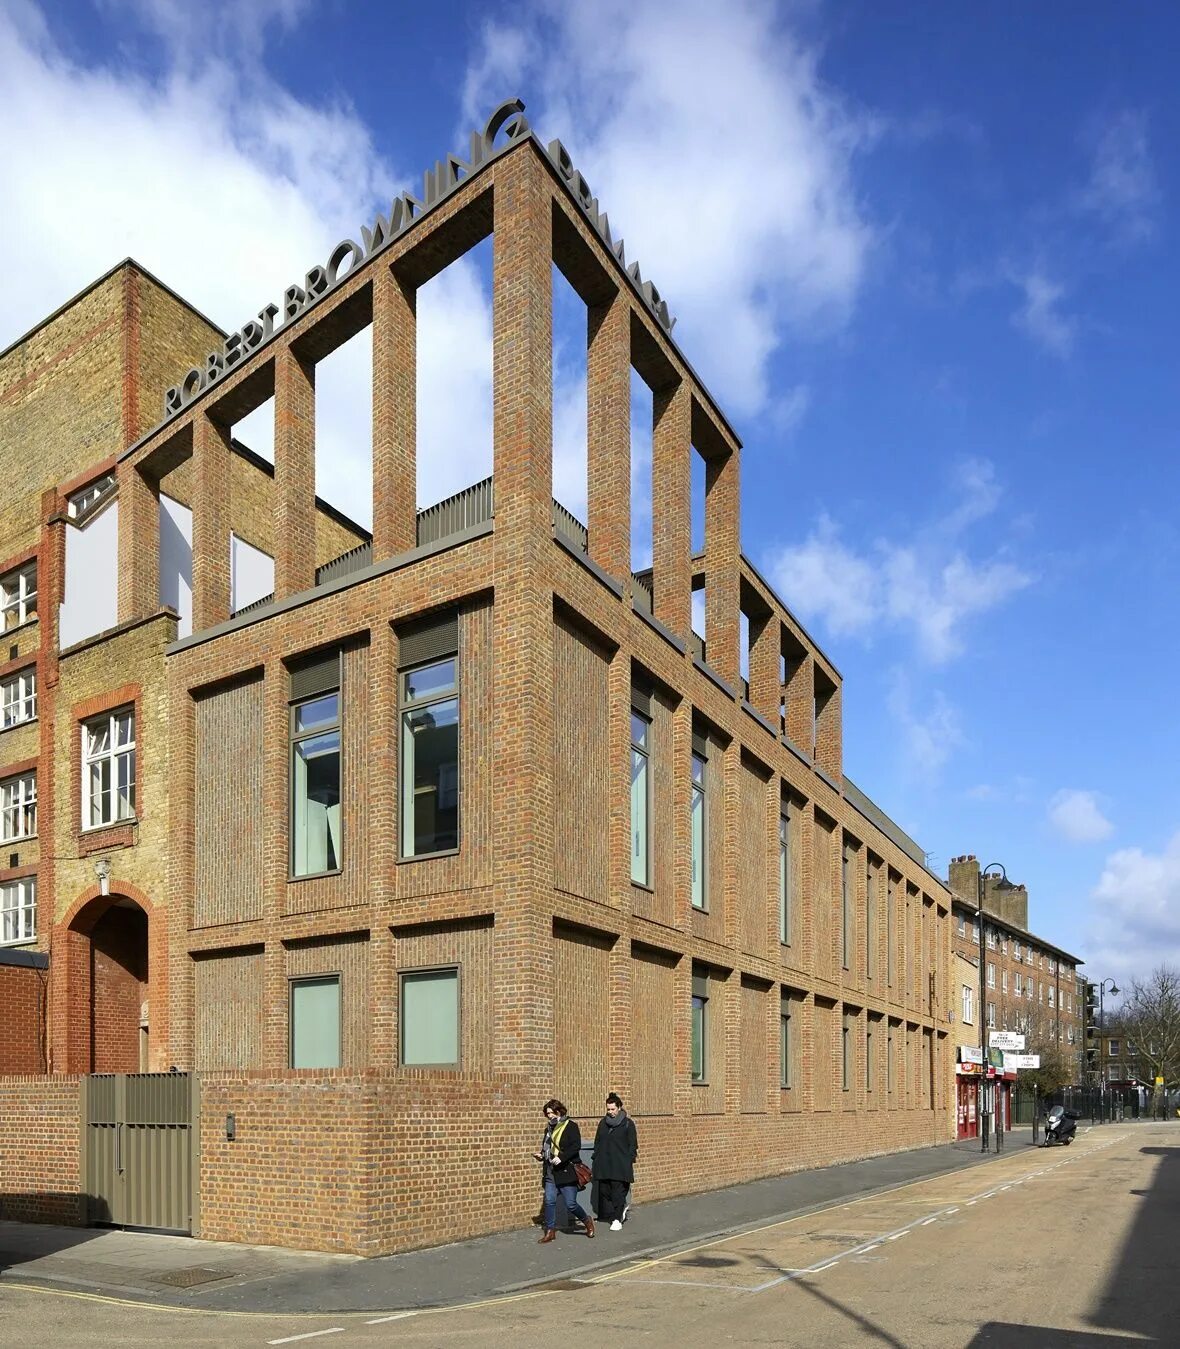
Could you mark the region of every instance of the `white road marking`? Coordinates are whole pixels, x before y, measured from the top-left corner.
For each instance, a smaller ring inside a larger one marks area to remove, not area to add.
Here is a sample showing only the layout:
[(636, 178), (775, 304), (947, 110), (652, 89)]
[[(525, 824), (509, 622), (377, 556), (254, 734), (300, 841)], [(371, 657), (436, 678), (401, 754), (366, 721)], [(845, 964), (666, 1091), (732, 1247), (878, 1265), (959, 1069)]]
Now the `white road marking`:
[(415, 1310), (406, 1310), (398, 1313), (369, 1320), (364, 1323), (367, 1325), (375, 1325), (394, 1321), (411, 1317), (417, 1314)]
[(343, 1333), (344, 1327), (334, 1327), (272, 1340), (266, 1343), (271, 1346), (282, 1345), (335, 1333)]

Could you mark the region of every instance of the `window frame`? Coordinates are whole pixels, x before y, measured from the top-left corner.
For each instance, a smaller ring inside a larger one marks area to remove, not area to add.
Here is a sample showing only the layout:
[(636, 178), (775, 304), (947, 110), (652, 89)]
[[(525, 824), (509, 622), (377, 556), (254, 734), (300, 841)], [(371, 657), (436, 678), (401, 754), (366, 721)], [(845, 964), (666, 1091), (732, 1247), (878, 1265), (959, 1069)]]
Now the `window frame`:
[(853, 945), (852, 884), (853, 878), (852, 857), (854, 846), (847, 837), (842, 838), (841, 866), (841, 968), (845, 971), (851, 971), (852, 949)]
[(779, 944), (785, 946), (793, 946), (794, 910), (794, 854), (795, 812), (790, 801), (785, 801), (780, 804), (779, 827)]
[[(462, 966), (460, 962), (449, 962), (436, 965), (398, 969), (398, 1066), (403, 1068), (462, 1071), (464, 1058)], [(405, 987), (407, 980), (443, 974), (453, 974), (455, 993), (455, 1033), (456, 1055), (454, 1061), (407, 1062), (405, 1056)]]
[[(292, 882), (342, 874), (346, 849), (344, 809), (344, 752), (342, 679), (334, 686), (289, 701), (288, 766), (289, 773), (288, 818), (288, 880)], [(298, 745), (334, 733), (337, 738), (337, 751), (340, 795), (339, 850), (336, 867), (314, 871), (299, 872), (296, 868), (296, 757)], [(312, 729), (296, 732), (298, 709), (333, 696), (336, 701), (336, 716), (334, 722), (321, 724)]]
[[(0, 577), (0, 630), (8, 633), (38, 618), (38, 589), (37, 562), (35, 557), (12, 569)], [(8, 617), (10, 613), (15, 613), (17, 619), (10, 623)], [(13, 596), (8, 594), (10, 587), (14, 590)]]
[[(37, 774), (35, 768), (0, 779), (0, 844), (10, 844), (36, 839), (38, 835), (38, 823)], [(31, 831), (23, 830), (10, 834), (6, 832), (6, 819), (11, 812), (14, 819), (23, 824), (25, 815), (31, 808), (33, 827)], [(32, 792), (22, 790), (10, 805), (5, 803), (4, 796), (6, 789), (29, 783)]]
[[(139, 758), (137, 705), (132, 701), (79, 721), (80, 749), (80, 832), (84, 834), (139, 822), (138, 791)], [(118, 797), (116, 764), (119, 759), (131, 755), (131, 772), (129, 784), (130, 814), (114, 813), (110, 819), (92, 820), (91, 768), (105, 760), (111, 763), (111, 786), (107, 793), (115, 804)], [(92, 756), (88, 749), (88, 731), (104, 722), (108, 725), (109, 745), (108, 750)], [(130, 742), (121, 746), (117, 744), (117, 722), (124, 716), (130, 716)]]
[(974, 991), (971, 985), (966, 983), (961, 985), (961, 1020), (964, 1025), (974, 1025)]
[[(0, 948), (10, 948), (35, 942), (37, 934), (37, 894), (36, 875), (30, 875), (0, 882)], [(14, 928), (19, 935), (9, 938), (3, 937), (4, 919), (8, 915), (15, 915)], [(16, 891), (17, 902), (7, 907), (2, 903), (7, 891)], [(21, 915), (27, 915), (27, 924), (21, 921)], [(22, 902), (24, 895), (30, 896)], [(28, 932), (21, 932), (27, 926)]]
[[(398, 824), (398, 863), (406, 863), (454, 855), (460, 851), (462, 843), (462, 799), (463, 795), (462, 736), (463, 713), (461, 687), (460, 655), (457, 649), (399, 667), (397, 674), (397, 725), (398, 747), (397, 770)], [(414, 785), (405, 771), (405, 761), (407, 742), (407, 718), (422, 710), (452, 702), (455, 706), (455, 844), (427, 851), (406, 852), (407, 826), (414, 818), (413, 803)], [(453, 666), (453, 681), (449, 687), (411, 699), (407, 697), (407, 681), (415, 674), (448, 663)], [(412, 794), (408, 804), (406, 795), (407, 790)]]
[[(652, 889), (652, 858), (651, 854), (652, 824), (652, 781), (651, 742), (653, 726), (653, 718), (636, 708), (633, 701), (630, 708), (632, 789), (631, 796), (631, 857), (630, 868), (632, 884), (639, 885), (646, 889)], [(637, 755), (642, 760), (643, 770), (643, 874), (642, 878), (636, 876), (636, 846), (638, 839), (635, 816), (635, 767)], [(641, 744), (634, 735), (636, 719), (643, 723), (644, 733)]]
[[(32, 664), (25, 668), (15, 672), (0, 682), (0, 731), (5, 730), (37, 720), (38, 712), (38, 698), (36, 684), (36, 666)], [(21, 708), (23, 714), (9, 719), (9, 709)], [(7, 694), (10, 688), (15, 690), (16, 696), (8, 701)]]
[[(701, 824), (700, 830), (699, 887), (699, 902), (697, 895), (698, 887), (691, 873), (691, 863), (697, 859), (690, 855), (690, 902), (693, 910), (702, 913), (709, 913), (708, 859), (709, 855), (709, 758), (706, 744), (701, 744), (701, 749), (692, 748), (690, 763), (690, 851), (695, 854), (697, 845), (696, 832), (693, 826), (696, 806), (699, 799)], [(698, 763), (701, 767), (699, 783), (694, 773)]]
[[(337, 1071), (344, 1068), (344, 1021), (343, 972), (338, 970), (312, 974), (288, 975), (288, 1069), (294, 1071), (317, 1072)], [(295, 989), (297, 985), (327, 984), (334, 983), (337, 990), (337, 1063), (334, 1067), (330, 1066), (311, 1067), (296, 1069), (293, 1062), (295, 1045)]]
[[(690, 1001), (692, 1023), (690, 1027), (690, 1081), (692, 1086), (709, 1086), (709, 1058), (708, 1048), (709, 1020), (708, 1005), (710, 1000), (707, 975), (693, 974)], [(693, 1035), (699, 1013), (700, 1028), (699, 1037)], [(700, 1072), (697, 1071), (696, 1046), (699, 1042)]]
[(853, 1069), (852, 1060), (853, 1051), (851, 1035), (853, 1015), (843, 1010), (841, 1021), (841, 1072), (842, 1092), (849, 1093), (852, 1089), (852, 1073)]
[(780, 1091), (793, 1091), (795, 1087), (795, 1044), (796, 1038), (793, 1024), (794, 1014), (794, 999), (780, 995), (780, 1012), (779, 1019), (780, 1041), (779, 1045)]

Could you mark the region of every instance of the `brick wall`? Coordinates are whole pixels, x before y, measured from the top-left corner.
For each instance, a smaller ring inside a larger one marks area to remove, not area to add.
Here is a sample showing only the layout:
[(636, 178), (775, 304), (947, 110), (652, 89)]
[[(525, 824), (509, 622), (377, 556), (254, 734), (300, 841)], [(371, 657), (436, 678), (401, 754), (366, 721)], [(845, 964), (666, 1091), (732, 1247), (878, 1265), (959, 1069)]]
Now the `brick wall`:
[(50, 1077), (6, 1076), (0, 1079), (0, 1219), (79, 1225), (84, 1221), (84, 1209), (80, 1192), (80, 1169), (81, 1125), (80, 1078), (63, 1076)]
[(45, 969), (7, 964), (0, 961), (0, 1074), (36, 1073), (45, 1072), (45, 1029), (47, 1010), (47, 973)]

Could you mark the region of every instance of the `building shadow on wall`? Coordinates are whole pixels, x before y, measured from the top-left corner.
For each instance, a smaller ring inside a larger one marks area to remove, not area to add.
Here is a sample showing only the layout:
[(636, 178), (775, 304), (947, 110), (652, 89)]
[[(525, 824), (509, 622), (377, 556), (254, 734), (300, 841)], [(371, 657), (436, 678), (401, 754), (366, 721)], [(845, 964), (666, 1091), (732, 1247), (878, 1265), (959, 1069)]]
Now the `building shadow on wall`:
[(102, 1222), (101, 1201), (78, 1193), (0, 1193), (0, 1276), (92, 1240), (101, 1234), (101, 1229), (81, 1225), (89, 1212), (94, 1214), (94, 1221)]
[[(1129, 1191), (1140, 1200), (1137, 1214), (1087, 1320), (1095, 1331), (1070, 1331), (995, 1322), (982, 1326), (971, 1344), (971, 1349), (1003, 1346), (1007, 1349), (1103, 1349), (1127, 1343), (1126, 1334), (1138, 1336), (1143, 1344), (1176, 1345), (1180, 1340), (1180, 1283), (1176, 1277), (1177, 1238), (1180, 1234), (1180, 1146), (1140, 1148), (1141, 1155), (1161, 1158), (1149, 1189)], [(1089, 1237), (1069, 1214), (1064, 1215), (1055, 1239), (1081, 1244)]]

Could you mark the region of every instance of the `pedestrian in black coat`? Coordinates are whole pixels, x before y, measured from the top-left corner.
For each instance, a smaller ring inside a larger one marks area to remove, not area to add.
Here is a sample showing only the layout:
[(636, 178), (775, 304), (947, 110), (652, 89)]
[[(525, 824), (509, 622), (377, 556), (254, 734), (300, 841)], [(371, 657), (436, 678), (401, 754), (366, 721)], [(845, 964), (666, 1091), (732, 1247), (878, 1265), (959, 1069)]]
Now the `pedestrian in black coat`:
[(593, 1173), (597, 1189), (596, 1210), (600, 1221), (609, 1221), (611, 1231), (619, 1231), (626, 1220), (629, 1208), (629, 1189), (634, 1179), (634, 1166), (638, 1153), (636, 1126), (625, 1110), (620, 1096), (613, 1092), (606, 1097), (606, 1113), (597, 1127), (593, 1157)]
[(539, 1242), (544, 1244), (555, 1240), (556, 1204), (558, 1191), (562, 1194), (569, 1217), (583, 1221), (586, 1237), (595, 1236), (594, 1220), (582, 1208), (578, 1199), (578, 1181), (574, 1163), (580, 1158), (581, 1138), (577, 1123), (569, 1118), (565, 1105), (557, 1099), (551, 1099), (542, 1107), (547, 1123), (541, 1147), (533, 1156), (542, 1163), (543, 1196), (542, 1221), (544, 1230)]

